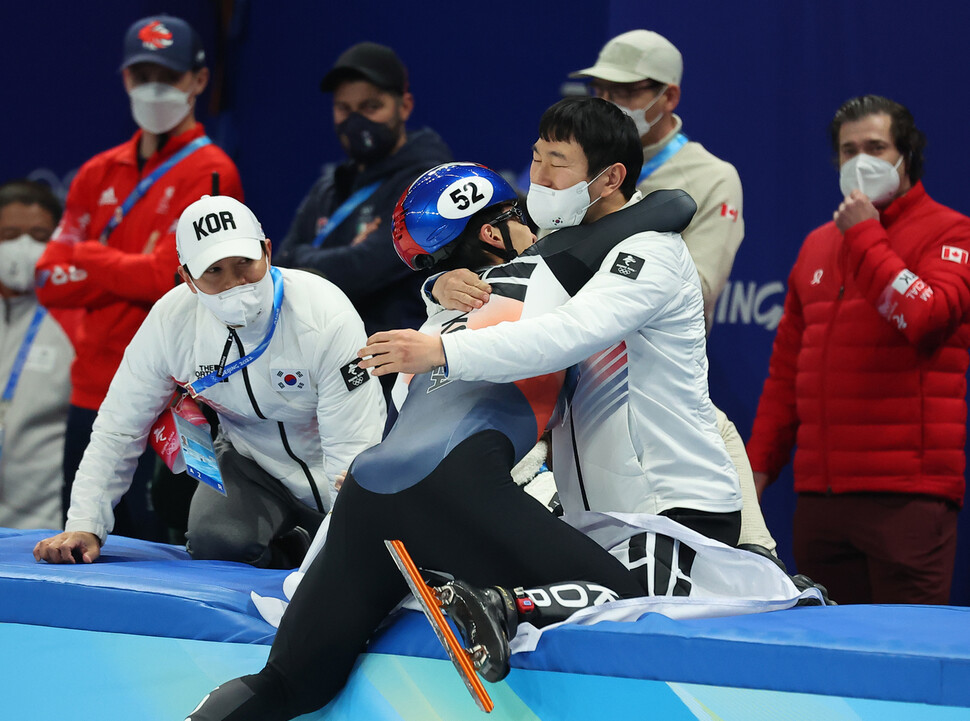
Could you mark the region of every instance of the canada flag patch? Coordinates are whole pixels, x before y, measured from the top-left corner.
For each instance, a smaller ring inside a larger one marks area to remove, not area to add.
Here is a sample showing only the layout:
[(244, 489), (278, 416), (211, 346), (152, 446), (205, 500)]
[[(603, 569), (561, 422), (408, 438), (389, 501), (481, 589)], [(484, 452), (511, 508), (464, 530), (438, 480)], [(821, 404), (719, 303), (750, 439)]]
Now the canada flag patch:
[(720, 216), (737, 223), (739, 216), (739, 211), (736, 207), (722, 202), (720, 210)]
[(272, 379), (278, 391), (283, 392), (294, 392), (304, 390), (307, 386), (308, 382), (307, 377), (308, 369), (280, 369), (271, 369)]
[(970, 261), (970, 251), (958, 247), (946, 245), (942, 247), (942, 259), (945, 260), (961, 264), (968, 264)]

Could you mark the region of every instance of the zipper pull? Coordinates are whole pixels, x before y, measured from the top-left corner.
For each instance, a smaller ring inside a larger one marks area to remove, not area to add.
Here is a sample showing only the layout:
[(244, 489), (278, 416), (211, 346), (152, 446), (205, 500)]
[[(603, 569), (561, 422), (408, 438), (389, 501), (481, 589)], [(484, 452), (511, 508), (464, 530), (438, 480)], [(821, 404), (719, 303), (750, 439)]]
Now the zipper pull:
[(839, 301), (843, 298), (844, 292), (844, 285), (841, 285), (839, 291), (838, 296)]
[(217, 368), (217, 377), (222, 377), (228, 357), (228, 355), (231, 349), (233, 338), (233, 331), (230, 329), (228, 338), (225, 344), (219, 364)]

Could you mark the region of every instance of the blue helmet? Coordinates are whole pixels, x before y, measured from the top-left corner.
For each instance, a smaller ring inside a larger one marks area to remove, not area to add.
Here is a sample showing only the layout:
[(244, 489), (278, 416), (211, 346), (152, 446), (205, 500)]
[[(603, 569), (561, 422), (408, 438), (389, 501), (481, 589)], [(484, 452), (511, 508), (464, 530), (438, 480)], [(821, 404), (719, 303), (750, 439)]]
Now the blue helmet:
[(426, 269), (450, 255), (454, 249), (453, 243), (464, 231), (470, 217), (480, 210), (501, 203), (514, 202), (518, 199), (515, 190), (501, 175), (486, 167), (472, 163), (447, 163), (427, 171), (414, 181), (401, 197), (393, 214), (392, 236), (395, 249), (402, 260), (414, 270)]

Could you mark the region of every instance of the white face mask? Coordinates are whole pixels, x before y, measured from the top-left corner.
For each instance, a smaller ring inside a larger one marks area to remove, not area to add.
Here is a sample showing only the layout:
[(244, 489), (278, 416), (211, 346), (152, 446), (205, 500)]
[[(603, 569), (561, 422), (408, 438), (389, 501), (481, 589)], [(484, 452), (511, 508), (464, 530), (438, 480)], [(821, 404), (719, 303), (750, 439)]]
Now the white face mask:
[(867, 196), (874, 205), (886, 204), (893, 199), (900, 185), (900, 177), (897, 171), (902, 162), (902, 155), (894, 165), (880, 158), (860, 153), (844, 163), (840, 170), (840, 188), (844, 196), (848, 197), (854, 189), (858, 189)]
[(649, 133), (650, 130), (658, 124), (660, 120), (665, 116), (663, 112), (653, 121), (648, 121), (645, 116), (648, 111), (662, 98), (667, 86), (664, 86), (660, 93), (644, 108), (634, 110), (615, 102), (613, 104), (625, 114), (633, 119), (636, 125), (638, 133), (641, 138)]
[(176, 127), (188, 114), (191, 108), (189, 101), (189, 94), (165, 83), (149, 82), (137, 86), (130, 91), (131, 108), (134, 119), (143, 130), (156, 134), (166, 133)]
[(221, 322), (230, 327), (242, 327), (254, 324), (258, 319), (269, 316), (273, 305), (273, 280), (267, 263), (266, 271), (262, 279), (253, 283), (240, 285), (218, 294), (207, 294), (198, 289), (197, 297), (200, 303), (212, 313)]
[(22, 293), (32, 290), (34, 286), (34, 270), (37, 263), (44, 250), (46, 244), (36, 240), (28, 234), (23, 234), (16, 239), (0, 242), (0, 283), (15, 292)]
[(587, 211), (599, 198), (591, 201), (588, 188), (609, 166), (589, 181), (582, 181), (568, 188), (559, 190), (531, 183), (527, 198), (527, 206), (530, 216), (540, 229), (555, 229), (580, 225)]

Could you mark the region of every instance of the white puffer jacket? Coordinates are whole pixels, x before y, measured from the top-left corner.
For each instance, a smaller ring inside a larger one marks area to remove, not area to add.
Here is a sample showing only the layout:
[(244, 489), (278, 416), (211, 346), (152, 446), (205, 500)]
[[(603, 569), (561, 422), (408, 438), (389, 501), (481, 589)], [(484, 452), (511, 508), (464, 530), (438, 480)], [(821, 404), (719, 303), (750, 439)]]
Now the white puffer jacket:
[[(346, 468), (358, 453), (380, 441), (386, 413), (380, 384), (351, 364), (365, 341), (364, 324), (346, 296), (330, 282), (304, 271), (280, 269), (285, 285), (279, 324), (268, 348), (255, 362), (202, 392), (198, 397), (218, 412), (222, 434), (240, 452), (282, 482), (298, 498), (311, 507), (331, 508), (335, 475)], [(206, 375), (219, 364), (227, 339), (227, 328), (199, 303), (189, 288), (181, 285), (170, 291), (156, 303), (128, 347), (95, 422), (91, 439), (75, 479), (66, 530), (95, 532), (103, 541), (113, 526), (113, 508), (130, 485), (136, 461), (144, 450), (150, 428), (177, 388)], [(262, 322), (236, 330), (244, 352), (234, 342), (227, 363), (254, 349), (265, 337), (272, 315), (268, 312)], [(298, 379), (291, 387), (282, 383), (281, 378), (290, 373)]]
[(678, 507), (721, 513), (739, 510), (742, 504), (738, 475), (718, 431), (715, 410), (708, 393), (704, 306), (697, 272), (680, 234), (646, 231), (629, 236), (608, 253), (599, 270), (573, 298), (556, 310), (537, 317), (477, 330), (465, 330), (442, 337), (449, 378), (506, 382), (579, 365), (578, 379), (568, 412), (553, 427), (554, 474), (565, 511), (589, 510), (658, 513)]

